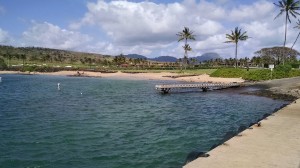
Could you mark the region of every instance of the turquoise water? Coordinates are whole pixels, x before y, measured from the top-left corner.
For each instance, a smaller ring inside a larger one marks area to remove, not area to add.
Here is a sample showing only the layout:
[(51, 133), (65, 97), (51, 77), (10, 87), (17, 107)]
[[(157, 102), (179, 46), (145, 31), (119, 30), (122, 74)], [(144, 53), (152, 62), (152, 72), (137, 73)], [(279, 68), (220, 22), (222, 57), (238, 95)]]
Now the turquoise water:
[[(66, 168), (70, 167), (81, 168), (85, 167), (118, 168), (177, 168), (183, 165), (188, 154), (195, 150), (206, 151), (214, 144), (219, 143), (226, 132), (236, 130), (242, 125), (248, 125), (287, 102), (261, 97), (241, 95), (234, 88), (222, 91), (178, 93), (163, 95), (156, 92), (153, 85), (163, 83), (163, 81), (136, 81), (95, 78), (75, 78), (67, 77), (45, 76), (1, 75), (2, 79), (0, 86), (0, 167), (6, 168), (17, 167), (45, 167)], [(60, 90), (57, 89), (57, 83), (60, 83)]]

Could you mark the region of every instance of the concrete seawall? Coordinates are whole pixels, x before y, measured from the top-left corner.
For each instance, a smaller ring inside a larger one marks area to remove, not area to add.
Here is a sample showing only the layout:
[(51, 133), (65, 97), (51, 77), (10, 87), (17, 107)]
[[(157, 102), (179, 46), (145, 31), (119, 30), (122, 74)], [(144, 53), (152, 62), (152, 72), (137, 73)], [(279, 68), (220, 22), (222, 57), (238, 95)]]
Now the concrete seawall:
[(270, 116), (265, 120), (261, 120), (261, 127), (252, 126), (253, 129), (247, 129), (240, 134), (243, 136), (237, 136), (227, 141), (225, 145), (221, 145), (209, 152), (208, 151), (209, 157), (201, 157), (185, 165), (184, 168), (300, 168), (300, 98), (294, 102)]

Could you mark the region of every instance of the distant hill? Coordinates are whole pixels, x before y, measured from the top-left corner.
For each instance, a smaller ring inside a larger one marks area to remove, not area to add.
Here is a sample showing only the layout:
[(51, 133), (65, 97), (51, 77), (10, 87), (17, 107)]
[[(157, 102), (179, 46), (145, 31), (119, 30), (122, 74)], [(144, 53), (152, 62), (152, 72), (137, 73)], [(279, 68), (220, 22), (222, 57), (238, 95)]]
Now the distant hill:
[(161, 56), (154, 58), (149, 58), (145, 56), (137, 54), (127, 54), (129, 55), (125, 55), (125, 57), (135, 59), (145, 59), (153, 61), (164, 62), (176, 62), (177, 60), (177, 58), (170, 56)]
[(48, 63), (52, 62), (67, 63), (74, 63), (87, 62), (88, 58), (99, 61), (104, 59), (111, 60), (114, 58), (110, 57), (112, 56), (93, 53), (78, 52), (74, 51), (56, 49), (37, 47), (17, 47), (0, 45), (0, 57), (4, 57), (7, 55), (11, 56), (12, 60), (13, 59), (21, 60), (21, 56), (24, 56), (24, 61), (27, 62), (39, 62)]
[(125, 57), (135, 59), (139, 59), (137, 58), (142, 59), (148, 59), (148, 58), (142, 55), (134, 54), (127, 54), (129, 55), (125, 55)]
[[(127, 54), (129, 55), (125, 55), (125, 57), (135, 59), (145, 59), (153, 61), (164, 62), (176, 62), (178, 59), (176, 57), (170, 56), (161, 56), (154, 58), (148, 58), (145, 56), (137, 54)], [(212, 59), (214, 60), (219, 58), (223, 59), (222, 58), (219, 54), (212, 52), (210, 53), (206, 53), (200, 56), (194, 57), (190, 57), (193, 58), (197, 58), (195, 59), (199, 62), (203, 62), (208, 60), (212, 60)]]
[(212, 60), (213, 58), (213, 60), (221, 58), (222, 60), (222, 58), (219, 54), (212, 52), (210, 53), (205, 53), (200, 56), (194, 57), (195, 58), (200, 62), (209, 61), (207, 60)]
[(151, 59), (150, 60), (162, 62), (176, 62), (177, 60), (177, 58), (170, 56), (161, 56)]

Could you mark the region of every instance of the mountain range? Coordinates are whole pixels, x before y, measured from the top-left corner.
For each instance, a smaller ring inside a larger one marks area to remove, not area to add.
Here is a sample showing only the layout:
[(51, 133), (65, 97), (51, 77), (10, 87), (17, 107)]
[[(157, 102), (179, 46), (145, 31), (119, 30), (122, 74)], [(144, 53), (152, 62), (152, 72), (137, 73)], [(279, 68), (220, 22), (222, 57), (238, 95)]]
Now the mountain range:
[[(161, 56), (154, 58), (149, 58), (145, 56), (136, 54), (127, 54), (129, 55), (125, 55), (125, 57), (135, 59), (145, 59), (154, 61), (165, 62), (176, 62), (178, 59), (176, 57), (170, 56)], [(213, 52), (209, 52), (211, 53), (205, 53), (200, 56), (192, 57), (189, 58), (194, 58), (198, 61), (196, 62), (202, 62), (210, 60), (221, 59), (223, 58), (218, 54)]]

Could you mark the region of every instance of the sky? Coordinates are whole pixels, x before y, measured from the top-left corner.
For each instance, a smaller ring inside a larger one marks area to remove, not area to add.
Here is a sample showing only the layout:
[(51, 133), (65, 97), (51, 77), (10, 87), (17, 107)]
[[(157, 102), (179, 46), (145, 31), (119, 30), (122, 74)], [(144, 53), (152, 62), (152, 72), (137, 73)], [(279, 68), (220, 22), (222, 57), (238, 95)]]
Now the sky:
[[(282, 46), (284, 41), (284, 15), (274, 20), (275, 16), (279, 13), (279, 9), (273, 3), (279, 1), (267, 0), (130, 0), (126, 1), (122, 0), (113, 1), (101, 0), (0, 0), (0, 44), (21, 47), (33, 46), (95, 53), (111, 55), (128, 54), (140, 54), (152, 58), (160, 56), (173, 56), (179, 58), (183, 57), (183, 42), (178, 42), (176, 34), (186, 27), (190, 28), (196, 36), (196, 41), (188, 41), (192, 48), (189, 57), (199, 56), (208, 52), (216, 52), (224, 58), (234, 57), (235, 47), (234, 43), (225, 43), (227, 34), (237, 26), (247, 33), (251, 38), (238, 44), (238, 57), (254, 57), (254, 52), (266, 47)], [(297, 19), (292, 18), (292, 23), (288, 24), (287, 47), (292, 45), (299, 31), (295, 28)], [(300, 41), (293, 47), (300, 51)]]

